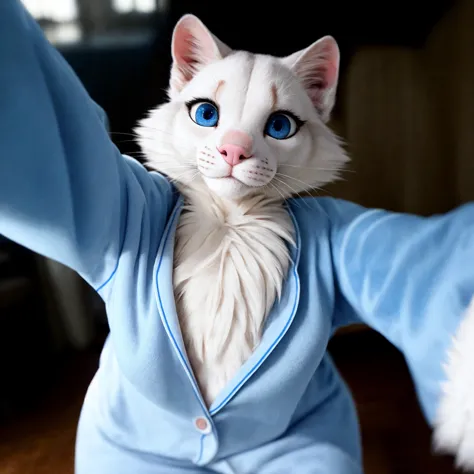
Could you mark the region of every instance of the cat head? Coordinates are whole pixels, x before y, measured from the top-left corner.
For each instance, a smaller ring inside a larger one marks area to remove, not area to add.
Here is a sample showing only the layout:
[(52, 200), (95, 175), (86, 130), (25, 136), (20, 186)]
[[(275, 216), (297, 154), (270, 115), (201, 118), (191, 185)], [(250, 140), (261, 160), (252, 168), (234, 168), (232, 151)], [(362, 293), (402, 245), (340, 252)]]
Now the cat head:
[(283, 58), (234, 51), (215, 37), (197, 17), (187, 14), (179, 21), (174, 30), (172, 42), (172, 66), (168, 93), (169, 101), (153, 110), (139, 124), (136, 130), (139, 143), (150, 167), (168, 176), (184, 191), (189, 188), (209, 190), (219, 197), (238, 200), (257, 193), (283, 198), (321, 186), (337, 178), (348, 159), (337, 138), (326, 125), (335, 101), (339, 63), (339, 48), (332, 37), (324, 37), (303, 50)]

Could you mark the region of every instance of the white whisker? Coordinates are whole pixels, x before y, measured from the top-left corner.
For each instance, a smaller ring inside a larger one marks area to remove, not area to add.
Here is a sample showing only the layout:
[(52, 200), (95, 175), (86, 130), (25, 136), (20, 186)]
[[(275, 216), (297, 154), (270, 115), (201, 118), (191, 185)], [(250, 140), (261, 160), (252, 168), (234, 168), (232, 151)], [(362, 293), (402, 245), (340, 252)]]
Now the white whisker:
[(281, 199), (286, 200), (285, 196), (284, 195), (278, 188), (274, 183), (270, 182), (269, 181), (268, 185), (273, 187), (278, 193), (283, 198)]
[(346, 180), (340, 176), (343, 174), (348, 173), (355, 173), (355, 170), (351, 170), (342, 168), (326, 168), (314, 167), (310, 167), (291, 165), (279, 165), (279, 169), (287, 167), (293, 168), (300, 169), (303, 171), (307, 170), (317, 172), (325, 172), (334, 173), (335, 176), (338, 176), (337, 180)]
[(285, 174), (281, 173), (277, 173), (276, 176), (279, 176), (285, 178), (292, 179), (302, 184), (308, 189), (314, 188), (312, 187), (314, 186), (301, 180)]
[(190, 169), (176, 177), (170, 177), (170, 182), (175, 183), (180, 183), (180, 180), (190, 172), (192, 172), (193, 173), (191, 181), (193, 180), (196, 174), (199, 174), (193, 170)]
[(177, 136), (177, 134), (173, 132), (170, 132), (166, 130), (159, 129), (152, 127), (144, 125), (140, 125), (140, 128), (151, 130), (155, 132), (159, 132), (162, 133), (175, 137)]
[[(278, 193), (282, 196), (283, 200), (285, 200), (286, 201), (290, 196), (285, 197), (285, 196), (278, 186), (274, 183), (272, 182), (268, 183), (273, 186)], [(296, 200), (293, 201), (297, 207), (301, 208), (301, 204)], [(283, 184), (285, 184), (284, 182)]]
[(309, 205), (304, 199), (299, 192), (289, 185), (289, 184), (275, 176), (274, 180), (275, 179), (279, 182), (287, 186), (292, 192), (294, 194), (300, 199), (309, 207)]
[(186, 171), (193, 170), (193, 167), (185, 166), (175, 166), (161, 165), (160, 163), (160, 170), (164, 171), (175, 170), (182, 170)]

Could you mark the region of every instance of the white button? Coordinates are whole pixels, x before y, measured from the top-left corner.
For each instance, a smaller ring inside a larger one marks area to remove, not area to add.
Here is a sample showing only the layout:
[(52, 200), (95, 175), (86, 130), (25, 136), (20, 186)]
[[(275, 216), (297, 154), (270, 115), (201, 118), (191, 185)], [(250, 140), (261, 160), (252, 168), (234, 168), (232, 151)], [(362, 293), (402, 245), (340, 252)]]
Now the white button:
[(206, 418), (202, 417), (198, 417), (194, 420), (194, 424), (197, 430), (203, 434), (208, 434), (210, 433), (212, 428), (210, 423)]

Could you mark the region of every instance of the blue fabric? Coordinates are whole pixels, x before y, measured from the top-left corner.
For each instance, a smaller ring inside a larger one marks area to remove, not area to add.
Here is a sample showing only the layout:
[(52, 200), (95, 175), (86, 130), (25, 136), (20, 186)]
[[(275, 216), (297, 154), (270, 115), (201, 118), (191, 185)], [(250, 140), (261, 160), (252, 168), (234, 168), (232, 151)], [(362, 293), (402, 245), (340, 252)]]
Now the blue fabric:
[[(176, 315), (172, 287), (172, 258), (174, 234), (183, 202), (165, 178), (120, 155), (110, 141), (100, 113), (60, 55), (45, 40), (40, 30), (16, 0), (1, 0), (0, 5), (0, 234), (77, 270), (97, 290), (106, 303), (111, 332), (103, 350), (100, 367), (87, 393), (79, 425), (76, 458), (76, 474), (243, 473), (360, 474), (362, 470), (358, 423), (352, 399), (327, 353), (328, 340), (339, 326), (365, 320), (402, 350), (410, 366), (427, 419), (432, 422), (440, 396), (441, 369), (450, 340), (474, 290), (473, 244), (474, 207), (468, 204), (446, 215), (423, 218), (368, 209), (336, 199), (310, 199), (290, 201), (287, 206), (299, 235), (281, 301), (274, 307), (266, 325), (262, 343), (207, 411), (186, 357)], [(195, 427), (195, 418), (204, 416), (211, 428), (202, 432)]]

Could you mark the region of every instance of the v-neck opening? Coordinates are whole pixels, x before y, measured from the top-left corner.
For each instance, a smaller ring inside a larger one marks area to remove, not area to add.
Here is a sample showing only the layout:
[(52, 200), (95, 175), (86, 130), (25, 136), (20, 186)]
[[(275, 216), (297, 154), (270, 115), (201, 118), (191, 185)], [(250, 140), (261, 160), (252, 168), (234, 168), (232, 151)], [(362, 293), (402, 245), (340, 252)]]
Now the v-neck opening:
[(261, 341), (256, 349), (221, 391), (209, 408), (204, 401), (186, 351), (177, 313), (173, 285), (174, 264), (173, 260), (175, 237), (178, 221), (184, 205), (184, 198), (180, 196), (173, 210), (165, 230), (156, 258), (154, 271), (156, 296), (160, 316), (164, 327), (173, 345), (179, 360), (191, 383), (196, 397), (203, 409), (212, 416), (218, 413), (238, 392), (266, 360), (287, 332), (293, 321), (298, 307), (300, 287), (299, 276), (297, 271), (300, 254), (300, 234), (297, 222), (289, 204), (285, 203), (295, 229), (295, 245), (291, 246), (290, 259), (290, 266), (287, 277), (284, 283), (281, 298), (277, 301), (267, 317)]

